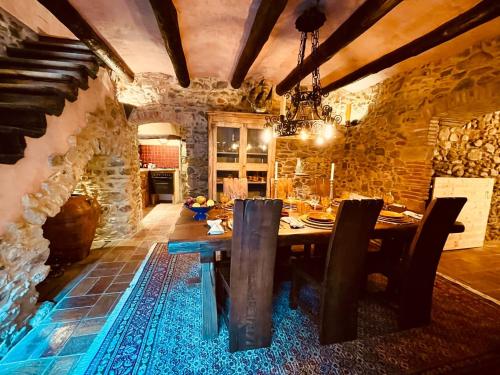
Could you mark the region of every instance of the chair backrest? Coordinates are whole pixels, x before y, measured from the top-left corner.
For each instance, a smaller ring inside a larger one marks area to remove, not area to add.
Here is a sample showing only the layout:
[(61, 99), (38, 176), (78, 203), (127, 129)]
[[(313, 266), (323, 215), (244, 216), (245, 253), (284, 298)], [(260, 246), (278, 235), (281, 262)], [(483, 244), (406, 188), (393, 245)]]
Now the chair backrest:
[(453, 198), (447, 197), (433, 199), (427, 209), (421, 221), (414, 238), (408, 250), (403, 255), (401, 272), (400, 276), (401, 280), (399, 293), (400, 303), (400, 312), (399, 323), (402, 328), (410, 328), (429, 323), (432, 301), (432, 295), (437, 268), (445, 243), (453, 225), (468, 198), (462, 197)]
[(268, 346), (271, 339), (272, 295), (275, 260), (279, 227), (280, 215), (282, 208), (282, 201), (273, 199), (250, 199), (246, 200), (235, 200), (233, 219), (233, 229), (231, 255), (230, 282), (231, 305), (229, 314), (230, 336), (230, 351)]
[(325, 272), (321, 289), (321, 304), (320, 319), (323, 323), (320, 332), (320, 342), (338, 342), (356, 338), (357, 312), (359, 293), (365, 279), (365, 261), (369, 240), (383, 204), (382, 199), (365, 199), (361, 200), (345, 200), (341, 202), (337, 213), (329, 244), (326, 260)]

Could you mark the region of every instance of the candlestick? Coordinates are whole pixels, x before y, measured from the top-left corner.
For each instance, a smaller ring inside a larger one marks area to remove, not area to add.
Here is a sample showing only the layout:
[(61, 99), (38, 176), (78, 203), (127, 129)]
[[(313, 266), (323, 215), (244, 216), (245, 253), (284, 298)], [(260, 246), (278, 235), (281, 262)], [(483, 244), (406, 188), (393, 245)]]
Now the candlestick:
[(332, 180), (334, 179), (330, 180), (330, 189), (329, 194), (330, 200), (333, 204), (334, 194), (334, 180)]
[(334, 170), (335, 166), (334, 163), (331, 163), (331, 170), (330, 181), (333, 181), (334, 179)]
[(346, 106), (346, 113), (345, 117), (346, 121), (346, 124), (349, 124), (350, 123), (351, 111), (351, 103), (348, 103)]

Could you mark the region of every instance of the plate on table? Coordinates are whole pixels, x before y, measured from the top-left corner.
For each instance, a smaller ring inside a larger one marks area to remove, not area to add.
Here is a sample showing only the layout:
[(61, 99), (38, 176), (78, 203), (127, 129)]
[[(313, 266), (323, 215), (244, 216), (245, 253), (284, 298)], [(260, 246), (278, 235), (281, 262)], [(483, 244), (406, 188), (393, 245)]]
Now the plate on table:
[(318, 212), (312, 211), (307, 214), (307, 218), (311, 221), (320, 223), (331, 224), (333, 223), (335, 218), (332, 214), (325, 212)]
[(406, 216), (402, 213), (395, 212), (393, 211), (383, 210), (380, 212), (380, 216), (385, 218), (396, 219), (404, 219), (405, 217)]
[(307, 225), (307, 226), (318, 229), (322, 229), (329, 230), (333, 228), (333, 222), (326, 223), (316, 222), (309, 219), (307, 214), (299, 217), (299, 219)]

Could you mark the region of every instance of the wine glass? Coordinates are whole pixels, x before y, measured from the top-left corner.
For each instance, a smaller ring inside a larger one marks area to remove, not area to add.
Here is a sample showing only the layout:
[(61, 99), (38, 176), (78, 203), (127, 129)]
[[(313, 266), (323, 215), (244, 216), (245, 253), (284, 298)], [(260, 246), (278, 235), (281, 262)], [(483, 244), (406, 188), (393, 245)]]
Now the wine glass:
[(311, 206), (312, 205), (314, 210), (316, 210), (317, 206), (320, 201), (320, 196), (316, 194), (312, 194), (310, 197)]

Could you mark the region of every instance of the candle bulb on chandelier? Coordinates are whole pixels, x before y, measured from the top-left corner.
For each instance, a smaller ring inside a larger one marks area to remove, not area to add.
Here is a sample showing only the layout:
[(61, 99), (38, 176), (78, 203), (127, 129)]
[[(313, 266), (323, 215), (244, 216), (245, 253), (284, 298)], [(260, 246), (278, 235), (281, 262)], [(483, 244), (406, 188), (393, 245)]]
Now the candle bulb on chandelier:
[(345, 114), (346, 121), (346, 125), (349, 125), (350, 124), (351, 110), (351, 103), (348, 103), (346, 106), (346, 116)]

